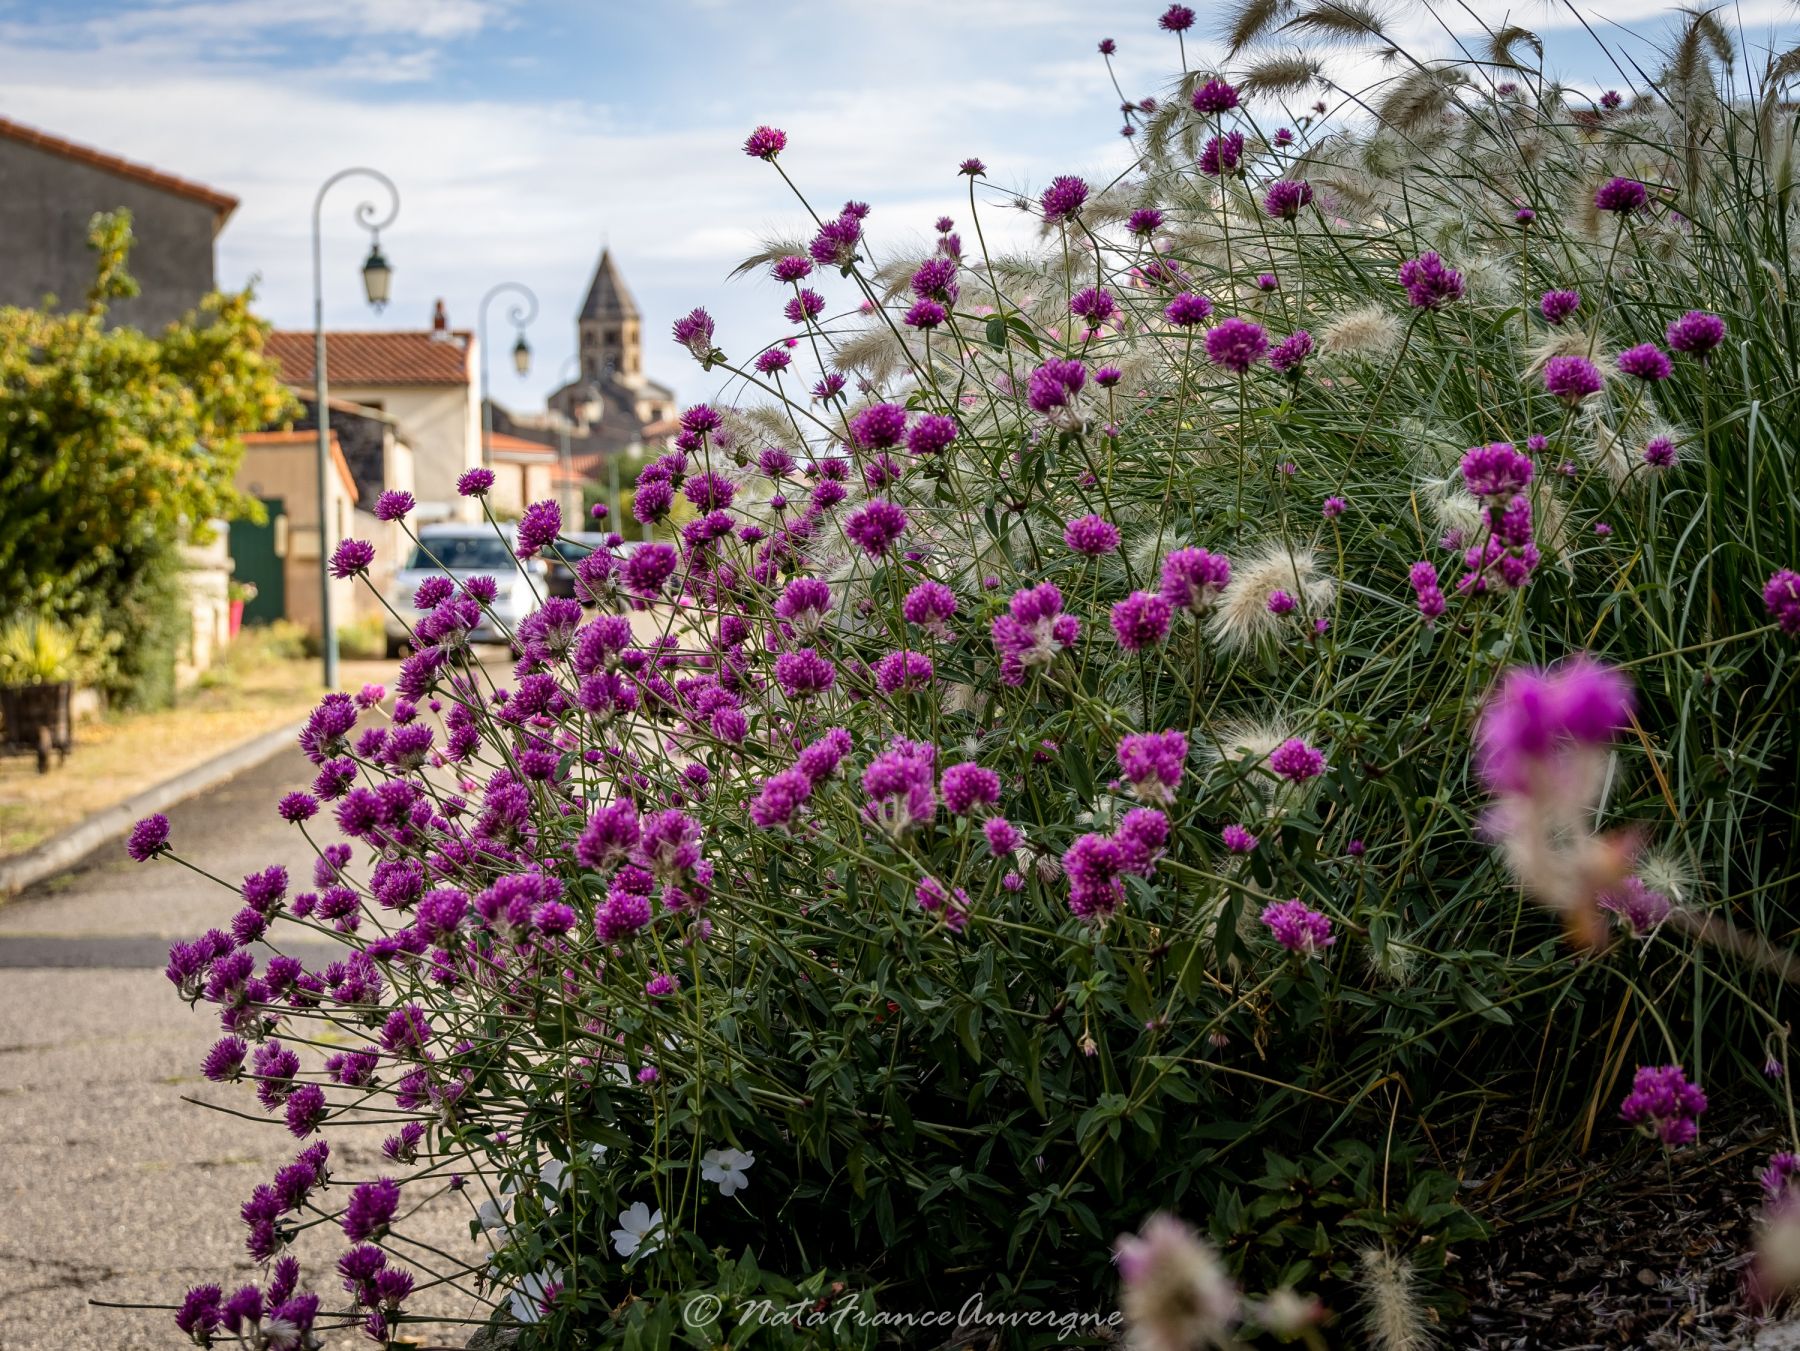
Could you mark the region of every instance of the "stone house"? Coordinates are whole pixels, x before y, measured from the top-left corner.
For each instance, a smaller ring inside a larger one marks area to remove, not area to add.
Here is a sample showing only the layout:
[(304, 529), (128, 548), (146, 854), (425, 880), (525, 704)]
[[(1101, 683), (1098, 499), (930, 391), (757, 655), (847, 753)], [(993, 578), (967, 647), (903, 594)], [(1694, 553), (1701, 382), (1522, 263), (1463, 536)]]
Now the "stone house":
[(113, 324), (155, 331), (179, 319), (215, 288), (215, 240), (238, 204), (233, 196), (0, 117), (0, 287), (0, 304), (32, 308), (52, 296), (62, 310), (82, 306), (94, 276), (94, 258), (86, 243), (89, 223), (95, 213), (129, 209), (135, 241), (128, 267), (141, 288), (138, 296), (115, 303), (108, 316)]

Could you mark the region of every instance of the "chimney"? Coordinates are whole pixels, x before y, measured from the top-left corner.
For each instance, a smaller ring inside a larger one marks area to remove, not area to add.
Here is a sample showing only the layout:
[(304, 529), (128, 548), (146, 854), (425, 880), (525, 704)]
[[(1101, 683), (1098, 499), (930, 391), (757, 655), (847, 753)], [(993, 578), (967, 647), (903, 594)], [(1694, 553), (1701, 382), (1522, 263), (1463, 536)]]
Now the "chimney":
[(432, 319), (432, 334), (435, 341), (447, 341), (450, 337), (446, 307), (444, 299), (440, 298), (435, 301)]

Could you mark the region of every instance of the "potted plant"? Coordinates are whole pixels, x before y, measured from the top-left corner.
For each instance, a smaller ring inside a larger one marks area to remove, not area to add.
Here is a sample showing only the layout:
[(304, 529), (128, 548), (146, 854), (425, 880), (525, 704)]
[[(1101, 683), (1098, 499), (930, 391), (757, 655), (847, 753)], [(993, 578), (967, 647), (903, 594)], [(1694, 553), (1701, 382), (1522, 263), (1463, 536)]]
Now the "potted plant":
[(0, 628), (0, 717), (4, 722), (6, 743), (11, 747), (37, 751), (40, 772), (47, 772), (52, 749), (62, 758), (72, 744), (71, 697), (78, 659), (76, 638), (67, 628), (46, 616), (30, 616), (13, 618)]
[(254, 583), (232, 579), (227, 585), (229, 637), (235, 639), (241, 628), (244, 610), (247, 602), (256, 598), (259, 590)]

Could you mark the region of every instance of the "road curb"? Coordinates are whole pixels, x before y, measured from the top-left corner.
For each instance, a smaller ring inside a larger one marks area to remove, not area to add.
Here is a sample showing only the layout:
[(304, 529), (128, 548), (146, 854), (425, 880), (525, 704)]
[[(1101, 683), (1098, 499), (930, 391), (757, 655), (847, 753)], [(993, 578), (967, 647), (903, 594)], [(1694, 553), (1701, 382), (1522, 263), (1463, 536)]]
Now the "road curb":
[(257, 737), (111, 807), (102, 810), (30, 850), (0, 862), (0, 901), (9, 898), (27, 887), (64, 871), (107, 841), (125, 835), (139, 819), (207, 791), (248, 770), (257, 767), (288, 746), (292, 747), (305, 724), (303, 720)]

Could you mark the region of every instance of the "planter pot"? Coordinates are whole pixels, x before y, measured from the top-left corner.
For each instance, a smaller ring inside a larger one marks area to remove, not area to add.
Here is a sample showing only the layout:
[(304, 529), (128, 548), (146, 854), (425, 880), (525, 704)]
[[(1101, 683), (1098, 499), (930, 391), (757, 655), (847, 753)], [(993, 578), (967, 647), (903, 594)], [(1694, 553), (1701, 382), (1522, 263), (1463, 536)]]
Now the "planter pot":
[(229, 603), (228, 622), (228, 637), (235, 639), (241, 628), (245, 605), (245, 600), (233, 600)]
[(72, 682), (0, 688), (0, 716), (4, 721), (7, 748), (35, 751), (38, 756), (40, 772), (48, 772), (51, 751), (56, 751), (59, 763), (72, 744), (71, 708)]

